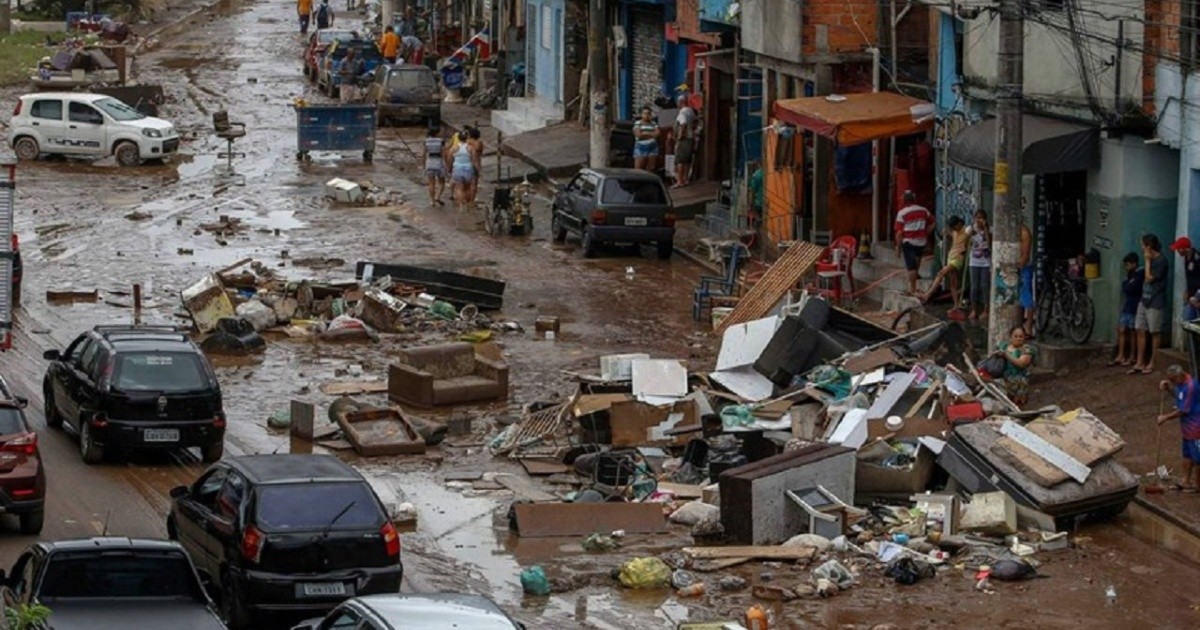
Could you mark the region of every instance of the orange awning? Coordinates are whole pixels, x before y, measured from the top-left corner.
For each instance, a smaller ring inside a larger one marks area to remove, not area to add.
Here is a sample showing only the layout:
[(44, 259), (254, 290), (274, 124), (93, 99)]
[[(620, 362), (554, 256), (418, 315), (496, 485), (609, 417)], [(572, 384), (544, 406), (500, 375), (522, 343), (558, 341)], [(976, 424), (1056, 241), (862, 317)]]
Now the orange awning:
[(880, 139), (919, 133), (932, 128), (934, 111), (931, 103), (893, 92), (874, 92), (781, 100), (774, 103), (774, 117), (782, 121), (831, 139), (839, 146), (849, 146)]

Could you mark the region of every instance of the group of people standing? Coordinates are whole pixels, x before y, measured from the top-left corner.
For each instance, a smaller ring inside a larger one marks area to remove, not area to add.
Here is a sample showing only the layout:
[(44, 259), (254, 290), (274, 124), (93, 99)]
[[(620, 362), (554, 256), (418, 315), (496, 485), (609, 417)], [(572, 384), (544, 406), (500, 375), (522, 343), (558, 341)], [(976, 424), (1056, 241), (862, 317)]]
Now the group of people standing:
[(319, 4), (314, 7), (313, 0), (297, 0), (297, 10), (301, 35), (306, 35), (312, 22), (317, 29), (331, 28), (335, 18), (334, 11), (327, 0), (320, 0)]
[[(690, 185), (697, 138), (700, 130), (700, 123), (695, 109), (690, 106), (690, 99), (686, 94), (676, 98), (678, 110), (670, 135), (674, 142), (674, 164), (672, 189)], [(634, 168), (653, 172), (657, 170), (657, 162), (660, 152), (661, 129), (651, 107), (647, 104), (641, 110), (639, 119), (633, 125), (634, 146), (633, 150)]]
[(451, 182), (452, 197), (459, 211), (474, 208), (482, 166), (483, 145), (478, 127), (466, 126), (446, 140), (438, 127), (431, 125), (424, 143), (425, 172), (431, 204), (445, 205), (441, 198), (444, 193), (447, 179)]

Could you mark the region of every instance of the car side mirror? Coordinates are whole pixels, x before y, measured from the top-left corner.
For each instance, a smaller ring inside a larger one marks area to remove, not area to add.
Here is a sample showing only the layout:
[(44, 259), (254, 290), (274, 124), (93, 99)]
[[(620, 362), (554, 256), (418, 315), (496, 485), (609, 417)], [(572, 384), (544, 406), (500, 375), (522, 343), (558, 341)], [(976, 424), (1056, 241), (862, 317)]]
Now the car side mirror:
[(43, 353), (43, 357), (45, 360), (54, 361), (60, 360), (61, 354), (59, 350), (48, 350)]
[(171, 488), (169, 493), (170, 497), (174, 499), (180, 499), (186, 497), (189, 493), (189, 487), (182, 485)]

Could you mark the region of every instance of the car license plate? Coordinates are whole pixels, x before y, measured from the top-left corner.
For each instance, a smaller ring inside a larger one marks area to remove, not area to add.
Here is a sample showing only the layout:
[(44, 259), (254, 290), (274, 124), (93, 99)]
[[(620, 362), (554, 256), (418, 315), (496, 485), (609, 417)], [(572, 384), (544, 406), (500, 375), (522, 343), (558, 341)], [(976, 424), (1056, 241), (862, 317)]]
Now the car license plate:
[(331, 582), (329, 583), (306, 583), (302, 584), (301, 592), (305, 596), (339, 596), (346, 595), (346, 584), (339, 582)]
[(644, 217), (627, 217), (624, 221), (624, 225), (629, 226), (647, 226), (647, 219)]
[(145, 429), (143, 435), (144, 442), (178, 442), (180, 438), (180, 433), (178, 429)]

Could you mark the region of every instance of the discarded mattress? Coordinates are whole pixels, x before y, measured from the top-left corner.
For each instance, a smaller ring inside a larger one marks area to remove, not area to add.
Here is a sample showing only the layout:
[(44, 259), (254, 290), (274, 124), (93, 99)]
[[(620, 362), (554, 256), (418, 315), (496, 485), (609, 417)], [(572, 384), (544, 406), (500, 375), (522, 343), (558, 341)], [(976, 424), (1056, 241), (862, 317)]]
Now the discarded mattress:
[(1049, 488), (1043, 487), (992, 453), (992, 446), (1001, 436), (998, 426), (988, 421), (957, 426), (936, 462), (970, 494), (1000, 490), (1009, 494), (1017, 503), (1044, 513), (1054, 518), (1056, 522), (1065, 523), (1074, 517), (1083, 515), (1104, 516), (1121, 513), (1138, 491), (1138, 479), (1123, 466), (1110, 458), (1094, 464), (1086, 482), (1066, 481)]
[(379, 263), (359, 261), (356, 265), (356, 279), (371, 278), (380, 278), (387, 276), (404, 283), (422, 286), (426, 292), (459, 308), (471, 303), (481, 310), (498, 310), (502, 307), (505, 282), (443, 270), (400, 264)]

